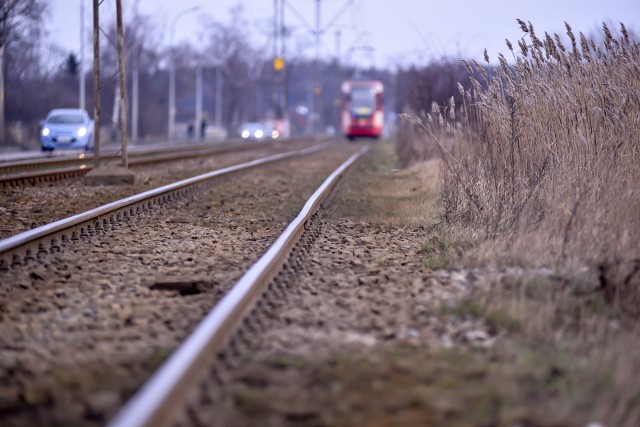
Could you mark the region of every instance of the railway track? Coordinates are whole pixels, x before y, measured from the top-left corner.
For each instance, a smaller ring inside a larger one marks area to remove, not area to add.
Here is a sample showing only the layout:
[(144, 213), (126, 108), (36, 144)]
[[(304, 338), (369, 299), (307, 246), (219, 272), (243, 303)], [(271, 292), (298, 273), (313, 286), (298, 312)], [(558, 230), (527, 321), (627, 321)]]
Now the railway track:
[[(137, 214), (91, 236), (88, 232), (59, 252), (44, 254), (0, 272), (0, 424), (8, 426), (127, 425), (163, 424), (178, 425), (289, 426), (310, 425), (447, 425), (451, 415), (450, 398), (442, 399), (442, 361), (434, 349), (490, 345), (494, 337), (482, 320), (465, 317), (449, 307), (469, 297), (481, 274), (457, 269), (435, 271), (428, 267), (421, 247), (431, 238), (422, 221), (402, 223), (402, 212), (415, 212), (416, 203), (432, 191), (415, 183), (437, 181), (437, 166), (426, 175), (394, 170), (395, 164), (384, 159), (393, 145), (379, 142), (346, 183), (311, 220), (302, 222), (302, 237), (277, 273), (274, 279), (257, 291), (239, 292), (234, 285), (245, 280), (248, 269), (276, 242), (310, 196), (329, 174), (360, 148), (355, 145), (339, 144), (316, 154), (276, 162), (219, 179), (217, 183)], [(201, 359), (194, 351), (176, 350), (186, 339), (211, 352)], [(245, 320), (235, 327), (222, 320), (221, 309)], [(220, 302), (235, 300), (254, 307), (248, 312)], [(205, 317), (218, 333), (196, 332)], [(197, 359), (200, 367), (188, 368), (180, 361)]]
[[(117, 364), (138, 366), (131, 377), (140, 380), (139, 354), (140, 344), (126, 345), (140, 335), (151, 336), (151, 352), (168, 352), (211, 306), (220, 300), (241, 299), (244, 303), (231, 309), (233, 320), (238, 321), (256, 301), (263, 289), (253, 290), (247, 297), (227, 292), (240, 275), (277, 236), (285, 224), (273, 221), (298, 193), (298, 186), (319, 172), (312, 159), (327, 145), (251, 162), (247, 165), (228, 168), (124, 200), (0, 241), (2, 260), (0, 312), (3, 318), (4, 338), (0, 342), (5, 372), (7, 363), (28, 366), (29, 376), (38, 373), (46, 377), (39, 386), (28, 383), (20, 374), (3, 376), (1, 402), (18, 402), (11, 408), (0, 408), (0, 414), (14, 414), (16, 423), (36, 424), (39, 418), (52, 417), (62, 424), (73, 413), (86, 420), (102, 422), (124, 392), (85, 391), (82, 380), (59, 365), (46, 364), (59, 357), (74, 366), (90, 365), (80, 376), (84, 377), (88, 371), (103, 370), (102, 361), (91, 360), (82, 350), (107, 348), (109, 343), (121, 349), (114, 355)], [(228, 193), (205, 188), (207, 180), (238, 172), (243, 168), (262, 165), (272, 162), (281, 184), (292, 185), (294, 189), (286, 191), (265, 186), (259, 172), (243, 173), (243, 185), (237, 184), (227, 177)], [(309, 218), (343, 171), (344, 167), (332, 175), (332, 181), (324, 185), (325, 193), (304, 207), (305, 217), (296, 219), (295, 231), (274, 245), (290, 250), (309, 223)], [(52, 371), (77, 387), (89, 395), (80, 406), (51, 395), (49, 389)], [(281, 254), (276, 261), (261, 261), (260, 286), (264, 288), (283, 260)], [(223, 328), (214, 334), (212, 349), (220, 349), (237, 326), (225, 319)], [(354, 151), (356, 147), (332, 145), (330, 164)], [(115, 333), (110, 329), (124, 329), (118, 338), (102, 340), (88, 336)], [(27, 330), (37, 323), (34, 318), (51, 316), (43, 330)], [(238, 192), (245, 195), (246, 206), (231, 205), (230, 199), (238, 197)], [(262, 206), (257, 206), (251, 190), (262, 193)], [(81, 309), (64, 310), (73, 304), (69, 300), (82, 300)], [(51, 414), (51, 400), (56, 401), (53, 412), (63, 406), (66, 414)], [(302, 174), (294, 186), (290, 181), (293, 169)], [(182, 297), (188, 302), (172, 308), (173, 299)], [(125, 411), (118, 422), (130, 425)], [(293, 160), (293, 156), (306, 155), (307, 160)], [(7, 322), (16, 328), (8, 331)], [(219, 310), (213, 317), (220, 321)], [(212, 208), (223, 212), (214, 215)], [(126, 268), (112, 267), (122, 263)], [(244, 218), (240, 223), (235, 213)]]
[(137, 215), (146, 212), (156, 206), (164, 204), (190, 194), (200, 186), (208, 185), (218, 178), (237, 172), (246, 170), (276, 161), (312, 154), (328, 148), (331, 143), (325, 143), (305, 149), (277, 154), (238, 165), (231, 166), (132, 196), (50, 224), (20, 234), (0, 241), (0, 270), (7, 270), (11, 267), (19, 266), (24, 262), (32, 261), (36, 257), (59, 252), (62, 245), (117, 227), (119, 223), (130, 220)]
[(249, 150), (231, 151), (214, 155), (195, 157), (163, 163), (161, 167), (153, 164), (136, 167), (136, 179), (133, 185), (100, 186), (98, 187), (86, 186), (80, 178), (56, 182), (50, 184), (3, 189), (0, 190), (0, 239), (8, 237), (63, 218), (118, 200), (203, 173), (240, 163), (271, 155), (313, 146), (316, 142), (305, 140), (291, 140), (281, 144), (261, 144)]
[[(92, 153), (81, 153), (74, 155), (68, 155), (60, 157), (49, 157), (0, 163), (0, 189), (17, 188), (26, 186), (49, 185), (57, 181), (81, 177), (93, 169), (94, 158)], [(264, 148), (274, 146), (273, 142), (258, 143), (234, 142), (213, 145), (209, 144), (190, 144), (186, 146), (167, 146), (147, 148), (143, 147), (133, 150), (129, 154), (129, 163), (130, 167), (136, 167), (193, 158)], [(101, 164), (114, 164), (120, 162), (120, 156), (117, 151), (111, 150), (101, 157)], [(296, 142), (291, 140), (286, 143)]]
[[(115, 427), (134, 426), (151, 426), (170, 425), (177, 413), (185, 404), (181, 397), (196, 387), (200, 377), (215, 366), (218, 357), (240, 327), (244, 326), (233, 345), (237, 347), (240, 341), (246, 341), (248, 333), (255, 332), (261, 322), (258, 318), (261, 312), (249, 317), (255, 306), (260, 302), (270, 286), (274, 295), (266, 296), (262, 305), (268, 305), (280, 292), (286, 275), (302, 262), (308, 241), (317, 235), (318, 225), (312, 223), (321, 205), (329, 195), (341, 177), (370, 147), (365, 146), (339, 166), (323, 183), (307, 201), (299, 214), (289, 225), (262, 257), (258, 259), (199, 325), (184, 343), (119, 414), (110, 425)], [(255, 311), (265, 310), (262, 306)], [(306, 231), (305, 239), (300, 241)]]

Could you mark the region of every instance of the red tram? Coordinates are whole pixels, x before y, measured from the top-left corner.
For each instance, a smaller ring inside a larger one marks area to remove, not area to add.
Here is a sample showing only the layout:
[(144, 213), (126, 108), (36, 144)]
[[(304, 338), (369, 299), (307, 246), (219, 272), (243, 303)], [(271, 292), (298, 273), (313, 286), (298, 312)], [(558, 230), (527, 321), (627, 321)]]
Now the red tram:
[(383, 133), (384, 118), (383, 85), (380, 81), (368, 80), (349, 80), (342, 83), (342, 91), (343, 97), (341, 117), (341, 126), (343, 134), (352, 141), (357, 137), (366, 137), (377, 138)]

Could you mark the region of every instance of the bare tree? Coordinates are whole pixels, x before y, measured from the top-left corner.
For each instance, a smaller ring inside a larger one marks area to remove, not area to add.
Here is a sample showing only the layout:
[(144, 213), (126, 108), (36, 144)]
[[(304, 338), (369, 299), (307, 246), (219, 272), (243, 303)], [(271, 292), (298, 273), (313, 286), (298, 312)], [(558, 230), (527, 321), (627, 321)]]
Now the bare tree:
[[(161, 78), (158, 74), (160, 70), (159, 64), (161, 56), (157, 49), (162, 35), (156, 30), (157, 26), (150, 16), (139, 13), (136, 6), (139, 1), (123, 4), (123, 15), (125, 30), (124, 37), (125, 59), (132, 66), (127, 68), (132, 104), (127, 108), (133, 114), (135, 107), (132, 102), (138, 102), (139, 120), (132, 116), (129, 121), (129, 131), (132, 131), (134, 120), (140, 125), (137, 134), (142, 136), (159, 135), (167, 119), (163, 116), (164, 110), (159, 107), (164, 100), (165, 93), (157, 89), (157, 79)], [(112, 111), (111, 120), (107, 119), (106, 125), (112, 127), (112, 138), (115, 138), (117, 128), (119, 121), (119, 86), (117, 78), (118, 73), (117, 42), (117, 26), (115, 20), (103, 28), (100, 59), (101, 65), (101, 71), (103, 75), (101, 105), (105, 111)], [(146, 95), (140, 99), (136, 100), (137, 95), (132, 82), (138, 78), (139, 90)]]
[(267, 56), (265, 54), (266, 50), (262, 50), (255, 47), (246, 29), (250, 27), (243, 16), (242, 6), (236, 6), (230, 10), (231, 19), (229, 24), (213, 21), (206, 22), (209, 29), (209, 46), (207, 50), (211, 55), (212, 65), (220, 66), (224, 75), (224, 122), (232, 129), (238, 126), (250, 109), (249, 99), (256, 97), (250, 95), (251, 90), (255, 91), (258, 80), (262, 73)]
[(46, 6), (44, 0), (2, 0), (0, 3), (0, 143), (4, 143), (5, 139), (5, 120), (4, 97), (4, 61), (5, 51), (8, 45), (12, 40), (32, 31), (37, 31), (37, 24), (41, 21), (43, 12)]

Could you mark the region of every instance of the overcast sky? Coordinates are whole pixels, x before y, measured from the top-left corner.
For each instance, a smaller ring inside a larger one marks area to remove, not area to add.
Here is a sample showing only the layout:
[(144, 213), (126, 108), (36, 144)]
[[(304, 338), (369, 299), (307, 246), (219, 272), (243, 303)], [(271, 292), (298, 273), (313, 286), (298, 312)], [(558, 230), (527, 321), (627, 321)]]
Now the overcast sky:
[[(603, 21), (610, 22), (617, 28), (620, 21), (637, 34), (640, 34), (640, 0), (511, 0), (465, 0), (445, 2), (440, 0), (354, 0), (352, 5), (332, 27), (327, 29), (322, 39), (322, 52), (325, 57), (337, 55), (338, 50), (344, 60), (352, 52), (351, 60), (369, 61), (378, 66), (392, 66), (396, 64), (423, 63), (435, 57), (457, 56), (480, 59), (485, 47), (493, 60), (499, 52), (506, 53), (505, 37), (515, 43), (522, 35), (515, 18), (531, 21), (539, 35), (545, 31), (563, 33), (565, 20), (577, 31), (593, 34)], [(175, 24), (175, 42), (189, 41), (195, 44), (203, 40), (203, 17), (208, 16), (218, 20), (229, 20), (229, 8), (239, 3), (243, 5), (247, 20), (262, 29), (255, 32), (255, 41), (266, 46), (270, 35), (269, 23), (273, 14), (273, 0), (139, 0), (139, 13), (149, 15), (158, 28), (158, 35), (164, 43), (169, 43), (169, 25), (179, 13), (191, 7), (200, 6), (199, 10), (181, 16)], [(50, 0), (51, 19), (47, 22), (51, 40), (71, 52), (79, 52), (80, 0)], [(315, 53), (307, 26), (315, 26), (317, 0), (287, 0), (286, 21), (293, 31), (289, 49), (305, 49), (305, 53), (311, 56)], [(321, 22), (325, 25), (341, 10), (348, 0), (321, 0)], [(102, 24), (111, 23), (115, 12), (115, 0), (104, 0), (100, 10)], [(92, 24), (92, 1), (85, 0), (85, 24), (88, 30)], [(127, 13), (136, 0), (125, 0)], [(92, 51), (87, 43), (87, 56)], [(336, 31), (341, 33), (337, 43)], [(370, 45), (374, 50), (361, 48)]]

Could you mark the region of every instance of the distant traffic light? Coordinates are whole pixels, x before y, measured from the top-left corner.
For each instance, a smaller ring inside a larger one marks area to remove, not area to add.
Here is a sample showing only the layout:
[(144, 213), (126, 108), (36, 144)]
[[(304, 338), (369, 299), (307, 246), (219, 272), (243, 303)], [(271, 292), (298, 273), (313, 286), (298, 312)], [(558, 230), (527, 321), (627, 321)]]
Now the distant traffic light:
[(280, 57), (276, 57), (273, 62), (273, 67), (275, 71), (280, 71), (284, 69), (285, 65), (285, 63), (284, 58)]

